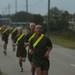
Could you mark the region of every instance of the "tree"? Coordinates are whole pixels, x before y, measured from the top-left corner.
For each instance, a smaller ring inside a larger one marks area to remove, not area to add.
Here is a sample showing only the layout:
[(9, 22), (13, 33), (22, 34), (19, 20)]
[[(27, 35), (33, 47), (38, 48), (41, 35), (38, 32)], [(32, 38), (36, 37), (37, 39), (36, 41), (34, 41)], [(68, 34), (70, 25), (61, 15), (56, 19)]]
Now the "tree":
[(18, 21), (16, 22), (25, 22), (26, 20), (26, 16), (25, 12), (19, 12), (15, 14), (12, 16), (12, 21), (14, 22)]
[[(0, 27), (2, 24), (2, 20), (0, 20)], [(1, 18), (2, 18), (1, 14), (0, 17)]]
[[(18, 21), (16, 22), (27, 22), (27, 13), (23, 11), (19, 12), (15, 13), (17, 14), (12, 15), (12, 21), (14, 22)], [(28, 13), (28, 19), (29, 23), (32, 18), (32, 14)]]
[(31, 21), (37, 24), (43, 24), (44, 20), (43, 16), (39, 15), (41, 14), (36, 15), (38, 14), (34, 14), (33, 17), (33, 19)]
[(69, 24), (67, 20), (64, 18), (61, 19), (56, 21), (57, 29), (61, 31), (64, 30), (68, 29)]
[(51, 13), (50, 26), (50, 30), (56, 30), (54, 31), (58, 30), (63, 31), (61, 30), (66, 30), (67, 29), (69, 25), (68, 20), (69, 22), (69, 15), (68, 11), (64, 11), (60, 10), (56, 7), (55, 7), (51, 9)]

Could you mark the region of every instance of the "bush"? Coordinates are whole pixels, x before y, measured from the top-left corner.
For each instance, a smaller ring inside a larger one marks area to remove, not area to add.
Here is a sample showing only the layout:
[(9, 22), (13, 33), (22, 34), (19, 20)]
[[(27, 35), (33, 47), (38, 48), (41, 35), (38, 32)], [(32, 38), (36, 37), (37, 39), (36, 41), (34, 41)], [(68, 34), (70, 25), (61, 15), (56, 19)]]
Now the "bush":
[(2, 75), (2, 72), (0, 70), (0, 75)]
[(65, 31), (67, 32), (63, 32), (62, 36), (67, 39), (74, 40), (75, 40), (75, 31)]

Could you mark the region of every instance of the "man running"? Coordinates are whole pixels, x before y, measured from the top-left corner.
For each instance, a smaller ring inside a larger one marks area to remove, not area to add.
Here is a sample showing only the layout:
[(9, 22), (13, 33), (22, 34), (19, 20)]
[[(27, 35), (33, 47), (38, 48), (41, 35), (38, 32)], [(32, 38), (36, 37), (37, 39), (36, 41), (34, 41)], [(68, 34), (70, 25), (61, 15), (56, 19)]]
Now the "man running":
[[(34, 31), (35, 27), (35, 23), (31, 22), (33, 23), (30, 23), (29, 28), (30, 31), (29, 32), (26, 36), (25, 39), (25, 46), (29, 46), (31, 40), (35, 35)], [(32, 75), (36, 74), (35, 73), (35, 70), (32, 65), (33, 63), (32, 62), (32, 58), (33, 54), (30, 54), (28, 50), (28, 59), (31, 65), (31, 71)], [(28, 49), (29, 51), (29, 48)]]
[(14, 40), (14, 41), (13, 45), (17, 45), (17, 50), (16, 55), (19, 59), (19, 65), (22, 73), (23, 71), (23, 64), (21, 63), (25, 62), (26, 58), (26, 50), (24, 45), (25, 35), (23, 33), (21, 28), (18, 29), (18, 34)]
[(9, 34), (9, 30), (5, 24), (3, 27), (2, 34), (2, 38), (4, 51), (3, 53), (6, 55), (7, 55), (7, 51), (6, 53), (8, 41)]
[(52, 43), (48, 37), (47, 37), (43, 34), (42, 33), (42, 29), (41, 25), (36, 25), (35, 27), (35, 31), (36, 35), (30, 42), (30, 47), (29, 45), (30, 50), (29, 48), (29, 53), (33, 54), (32, 63), (33, 61), (33, 67), (34, 67), (37, 74), (38, 75), (48, 75), (49, 65), (50, 65), (49, 58), (49, 54), (52, 48)]
[[(17, 35), (18, 31), (15, 26), (14, 24), (13, 27), (11, 31), (11, 35), (12, 43), (13, 43), (15, 38)], [(15, 50), (15, 45), (12, 44), (13, 50), (14, 52)]]

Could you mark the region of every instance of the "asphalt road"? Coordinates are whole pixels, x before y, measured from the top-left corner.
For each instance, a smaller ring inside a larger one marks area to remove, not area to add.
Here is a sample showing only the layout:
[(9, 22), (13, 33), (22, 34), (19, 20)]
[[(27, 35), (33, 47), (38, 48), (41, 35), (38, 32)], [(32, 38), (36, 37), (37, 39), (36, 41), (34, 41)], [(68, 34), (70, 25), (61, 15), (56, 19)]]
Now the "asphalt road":
[[(50, 65), (51, 63), (49, 71), (49, 75), (75, 75), (75, 50), (74, 50), (67, 48), (62, 47), (57, 45), (53, 45), (53, 48), (50, 54)], [(11, 39), (9, 39), (9, 43), (7, 49), (7, 56), (3, 55), (2, 41), (0, 39), (0, 68), (3, 74), (4, 75), (31, 75), (30, 68), (30, 64), (28, 60), (26, 58), (26, 62), (23, 63), (24, 68), (24, 72), (20, 72), (20, 68), (18, 64), (18, 58), (16, 56), (16, 51), (12, 51)]]

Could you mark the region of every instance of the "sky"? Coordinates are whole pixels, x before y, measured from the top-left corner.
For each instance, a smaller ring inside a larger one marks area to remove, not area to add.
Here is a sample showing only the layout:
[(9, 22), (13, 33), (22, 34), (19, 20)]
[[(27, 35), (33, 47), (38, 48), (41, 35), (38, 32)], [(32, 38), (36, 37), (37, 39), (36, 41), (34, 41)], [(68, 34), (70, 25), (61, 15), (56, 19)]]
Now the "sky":
[[(37, 14), (46, 15), (48, 12), (48, 0), (28, 0), (28, 12), (33, 14)], [(66, 10), (70, 13), (72, 14), (75, 13), (75, 0), (50, 0), (50, 8), (55, 7), (56, 7), (60, 10)], [(0, 14), (8, 14), (8, 4), (10, 4), (10, 14), (16, 13), (15, 12), (15, 2), (16, 0), (0, 0)], [(17, 0), (17, 13), (19, 11), (26, 11), (26, 0)]]

